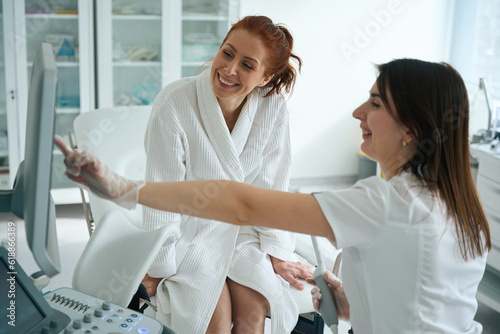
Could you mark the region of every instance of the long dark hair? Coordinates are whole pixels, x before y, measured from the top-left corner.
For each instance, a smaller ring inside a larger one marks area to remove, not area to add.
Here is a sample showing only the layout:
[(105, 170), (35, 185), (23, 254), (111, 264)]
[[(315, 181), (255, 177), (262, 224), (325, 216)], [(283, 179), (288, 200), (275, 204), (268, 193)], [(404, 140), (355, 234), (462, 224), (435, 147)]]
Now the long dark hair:
[(272, 20), (265, 16), (247, 16), (242, 19), (233, 25), (222, 43), (223, 46), (230, 34), (237, 29), (241, 29), (245, 30), (262, 41), (266, 50), (266, 75), (270, 75), (274, 74), (274, 77), (264, 86), (272, 88), (267, 92), (266, 97), (275, 93), (281, 94), (283, 89), (287, 93), (292, 93), (295, 83), (297, 75), (297, 71), (292, 63), (293, 59), (298, 65), (299, 72), (302, 65), (302, 61), (298, 56), (293, 53), (293, 38), (291, 33), (283, 24), (274, 24)]
[(491, 249), (491, 243), (489, 227), (477, 193), (470, 169), (470, 158), (468, 137), (469, 111), (469, 103), (466, 87), (459, 73), (448, 63), (435, 63), (412, 59), (399, 59), (378, 66), (379, 74), (377, 81), (377, 86), (383, 101), (387, 107), (387, 94), (389, 90), (394, 102), (395, 110), (390, 110), (394, 118), (402, 124), (413, 131), (417, 146), (417, 151), (401, 169), (408, 169), (426, 184), (434, 194), (439, 194), (448, 209), (448, 214), (454, 219), (460, 244), (461, 254), (466, 261), (469, 257), (483, 256), (485, 249)]

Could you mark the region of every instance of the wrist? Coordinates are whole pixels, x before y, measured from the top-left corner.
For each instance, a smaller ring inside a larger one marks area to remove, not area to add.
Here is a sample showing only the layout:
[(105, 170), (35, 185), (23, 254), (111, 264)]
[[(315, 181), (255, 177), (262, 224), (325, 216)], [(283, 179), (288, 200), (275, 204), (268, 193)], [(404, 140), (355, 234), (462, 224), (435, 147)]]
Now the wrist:
[(278, 270), (280, 266), (284, 261), (278, 258), (274, 257), (270, 255), (271, 262), (274, 270), (277, 271), (277, 268)]

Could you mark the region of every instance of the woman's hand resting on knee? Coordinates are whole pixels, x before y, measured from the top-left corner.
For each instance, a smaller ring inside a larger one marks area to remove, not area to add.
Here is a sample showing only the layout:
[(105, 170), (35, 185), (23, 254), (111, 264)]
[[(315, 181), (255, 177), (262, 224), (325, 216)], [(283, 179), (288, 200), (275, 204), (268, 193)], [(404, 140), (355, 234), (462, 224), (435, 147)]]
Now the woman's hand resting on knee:
[(152, 277), (147, 274), (146, 274), (142, 281), (142, 283), (146, 289), (147, 292), (149, 296), (152, 296), (156, 294), (157, 288), (160, 283), (163, 279), (164, 278), (156, 278)]
[(288, 282), (299, 290), (304, 290), (304, 285), (297, 279), (304, 279), (312, 277), (314, 271), (309, 266), (303, 263), (299, 262), (284, 261), (274, 257), (270, 256), (271, 260), (275, 273), (279, 275)]

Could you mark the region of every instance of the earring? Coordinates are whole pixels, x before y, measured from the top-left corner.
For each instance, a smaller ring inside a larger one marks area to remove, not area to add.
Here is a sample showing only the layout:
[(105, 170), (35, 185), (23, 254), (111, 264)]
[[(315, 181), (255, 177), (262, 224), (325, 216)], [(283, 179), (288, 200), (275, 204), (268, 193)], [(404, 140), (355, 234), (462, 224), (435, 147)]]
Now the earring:
[(405, 147), (409, 144), (403, 139), (402, 142), (402, 146)]

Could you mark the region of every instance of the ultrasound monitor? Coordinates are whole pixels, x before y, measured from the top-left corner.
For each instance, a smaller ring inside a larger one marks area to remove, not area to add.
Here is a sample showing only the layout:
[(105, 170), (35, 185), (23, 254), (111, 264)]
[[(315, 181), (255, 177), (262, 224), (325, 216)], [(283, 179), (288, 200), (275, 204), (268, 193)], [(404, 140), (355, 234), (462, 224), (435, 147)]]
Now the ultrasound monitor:
[(0, 210), (5, 211), (10, 211), (20, 218), (24, 219), (28, 244), (35, 260), (43, 274), (52, 277), (60, 272), (60, 263), (55, 222), (55, 205), (50, 193), (52, 168), (53, 143), (55, 122), (55, 111), (57, 87), (57, 69), (51, 44), (41, 43), (34, 57), (28, 94), (25, 151), (24, 161), (20, 165), (14, 183), (13, 190), (0, 193)]
[[(51, 45), (42, 43), (35, 56), (32, 67), (28, 98), (25, 157), (18, 170), (13, 189), (4, 191), (0, 189), (0, 211), (11, 212), (25, 220), (27, 241), (41, 272), (51, 278), (60, 271), (60, 265), (55, 224), (55, 206), (50, 194), (55, 116), (55, 108), (57, 81), (57, 71)], [(100, 332), (105, 333), (131, 333), (131, 329), (135, 328), (134, 333), (175, 333), (156, 320), (136, 313), (136, 312), (68, 288), (62, 288), (48, 293), (44, 296), (17, 263), (15, 247), (6, 240), (0, 248), (0, 291), (3, 295), (0, 299), (0, 317), (3, 321), (0, 325), (0, 333), (17, 334), (47, 334)]]

